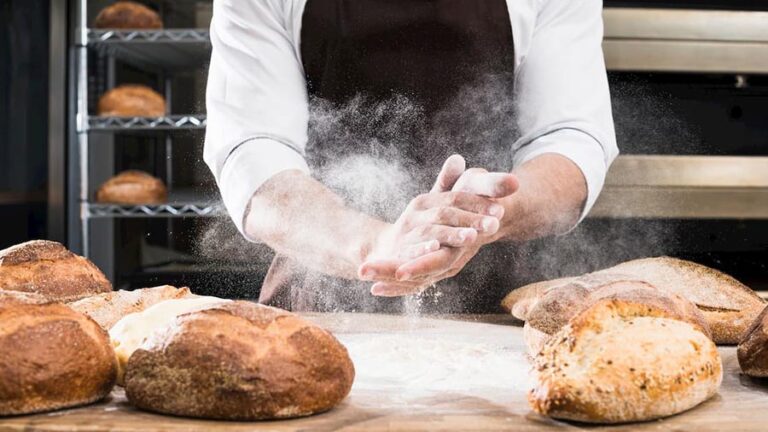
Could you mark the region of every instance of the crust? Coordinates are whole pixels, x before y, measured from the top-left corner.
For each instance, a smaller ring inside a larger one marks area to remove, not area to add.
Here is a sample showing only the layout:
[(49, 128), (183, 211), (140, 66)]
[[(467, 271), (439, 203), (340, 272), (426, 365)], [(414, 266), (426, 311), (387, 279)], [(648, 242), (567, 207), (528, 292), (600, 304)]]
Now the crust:
[(108, 91), (99, 99), (98, 106), (98, 115), (103, 116), (152, 117), (157, 117), (164, 116), (166, 112), (166, 106), (165, 99), (158, 93), (149, 87), (142, 85), (127, 84), (116, 87)]
[(758, 316), (751, 325), (745, 332), (744, 337), (738, 345), (737, 354), (739, 364), (744, 374), (754, 377), (764, 378), (768, 378), (768, 307), (766, 307)]
[(528, 313), (538, 300), (542, 296), (550, 289), (566, 284), (577, 278), (574, 277), (567, 277), (530, 284), (516, 289), (510, 292), (502, 301), (501, 305), (504, 310), (510, 313), (516, 318), (525, 321)]
[(103, 203), (140, 204), (159, 204), (167, 202), (167, 189), (161, 180), (145, 172), (133, 170), (127, 170), (111, 178), (101, 185), (96, 194), (96, 201)]
[(178, 288), (166, 285), (157, 287), (140, 289), (132, 291), (120, 290), (89, 297), (80, 300), (69, 304), (71, 308), (92, 318), (104, 329), (108, 331), (115, 323), (128, 314), (142, 311), (151, 306), (165, 300), (194, 297), (188, 287)]
[(0, 252), (0, 290), (15, 291), (40, 295), (51, 301), (71, 301), (112, 290), (111, 284), (100, 270), (90, 261), (69, 251), (62, 245), (53, 241), (35, 240), (11, 247)]
[(101, 28), (140, 29), (160, 29), (163, 27), (162, 22), (158, 14), (151, 9), (139, 3), (128, 1), (120, 1), (101, 10), (94, 22), (94, 28)]
[(141, 409), (183, 416), (219, 419), (250, 420), (297, 417), (325, 411), (337, 405), (350, 391), (354, 375), (354, 368), (346, 350), (331, 334), (285, 311), (247, 302), (237, 301), (209, 309), (180, 316), (173, 325), (155, 331), (129, 359), (125, 378), (126, 394), (130, 402)]
[(0, 386), (0, 415), (15, 415), (46, 411), (86, 404), (99, 400), (109, 394), (115, 382), (116, 362), (107, 334), (92, 320), (60, 304), (37, 305), (14, 303), (0, 303)]
[(550, 339), (535, 359), (536, 386), (529, 394), (529, 402), (534, 411), (555, 418), (594, 423), (616, 423), (651, 420), (677, 414), (698, 405), (716, 393), (722, 380), (722, 364), (716, 347), (712, 341), (688, 323), (668, 318), (666, 311), (648, 305), (617, 300), (602, 300), (582, 313)]

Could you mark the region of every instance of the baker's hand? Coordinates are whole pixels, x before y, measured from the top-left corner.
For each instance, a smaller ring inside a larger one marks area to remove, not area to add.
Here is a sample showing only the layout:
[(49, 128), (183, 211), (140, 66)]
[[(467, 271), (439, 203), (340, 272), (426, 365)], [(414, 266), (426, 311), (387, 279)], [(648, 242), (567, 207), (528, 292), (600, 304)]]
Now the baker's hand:
[[(485, 209), (484, 214), (491, 216), (479, 219), (481, 226), (462, 225), (460, 220), (455, 219), (431, 225), (417, 225), (419, 241), (407, 243), (397, 254), (388, 258), (376, 257), (365, 262), (360, 269), (360, 278), (376, 281), (371, 290), (372, 294), (383, 296), (398, 296), (418, 293), (437, 281), (456, 275), (477, 252), (483, 244), (487, 243), (498, 230), (503, 209), (488, 198), (501, 198), (514, 193), (518, 187), (516, 179), (511, 174), (492, 173), (479, 169), (466, 170), (463, 158), (455, 155), (447, 160), (430, 194), (420, 196), (412, 203), (416, 209), (427, 203), (441, 203), (450, 207), (441, 207), (443, 212), (452, 213), (451, 206), (467, 200), (480, 206), (470, 210)], [(459, 241), (443, 241), (431, 234), (452, 226), (467, 226), (474, 229), (475, 233), (469, 232)], [(408, 219), (410, 206), (401, 219)]]

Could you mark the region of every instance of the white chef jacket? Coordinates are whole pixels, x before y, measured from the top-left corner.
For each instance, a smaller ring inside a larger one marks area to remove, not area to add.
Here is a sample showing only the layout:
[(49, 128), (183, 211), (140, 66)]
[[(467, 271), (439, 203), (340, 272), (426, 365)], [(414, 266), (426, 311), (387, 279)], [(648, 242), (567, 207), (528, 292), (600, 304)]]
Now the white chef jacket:
[[(216, 0), (210, 30), (213, 49), (210, 65), (206, 98), (208, 123), (205, 138), (204, 159), (215, 176), (224, 204), (238, 229), (244, 235), (243, 225), (247, 206), (252, 196), (265, 181), (280, 172), (291, 169), (311, 172), (303, 155), (307, 142), (308, 112), (308, 96), (300, 53), (302, 15), (307, 0)], [(556, 153), (568, 158), (578, 166), (586, 179), (588, 194), (581, 218), (588, 213), (601, 191), (608, 168), (618, 154), (611, 110), (609, 90), (601, 45), (603, 33), (601, 0), (507, 0), (514, 42), (516, 123), (522, 137), (509, 145), (515, 167), (544, 153)]]

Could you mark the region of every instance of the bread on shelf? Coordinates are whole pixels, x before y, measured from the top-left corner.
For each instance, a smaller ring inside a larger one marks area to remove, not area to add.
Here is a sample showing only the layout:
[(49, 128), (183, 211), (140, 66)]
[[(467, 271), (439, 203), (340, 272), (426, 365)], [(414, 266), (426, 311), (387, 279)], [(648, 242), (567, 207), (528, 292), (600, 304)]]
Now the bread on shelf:
[(100, 203), (129, 204), (134, 204), (138, 205), (147, 204), (161, 204), (167, 202), (167, 189), (164, 183), (159, 179), (145, 172), (136, 170), (128, 170), (122, 172), (108, 180), (100, 186), (96, 193), (96, 201)]
[[(175, 315), (173, 319), (154, 328), (129, 357), (125, 373), (125, 389), (129, 402), (141, 409), (180, 416), (233, 420), (255, 420), (299, 417), (326, 411), (340, 403), (350, 391), (354, 377), (354, 367), (344, 346), (326, 331), (289, 312), (245, 301), (223, 301), (213, 303), (201, 310)], [(190, 302), (196, 298), (162, 302), (137, 315), (149, 315), (136, 319), (135, 323), (143, 323), (179, 302)], [(118, 322), (110, 332), (119, 350), (121, 338), (138, 339), (123, 328), (122, 335), (117, 334)]]
[(157, 12), (142, 4), (131, 1), (119, 1), (102, 9), (97, 16), (94, 22), (94, 27), (101, 29), (163, 29), (162, 21)]
[(60, 243), (44, 240), (33, 240), (0, 251), (0, 290), (26, 293), (32, 296), (41, 296), (49, 301), (69, 302), (89, 296), (111, 291), (111, 284), (104, 274), (89, 260), (70, 251)]
[(14, 300), (4, 300), (0, 299), (0, 416), (35, 413), (83, 405), (100, 400), (109, 394), (114, 385), (116, 377), (116, 360), (107, 333), (94, 321), (62, 304), (27, 304)]
[(166, 115), (166, 102), (163, 96), (148, 86), (136, 84), (123, 84), (112, 89), (104, 93), (98, 101), (98, 115), (103, 116), (132, 117), (161, 117)]

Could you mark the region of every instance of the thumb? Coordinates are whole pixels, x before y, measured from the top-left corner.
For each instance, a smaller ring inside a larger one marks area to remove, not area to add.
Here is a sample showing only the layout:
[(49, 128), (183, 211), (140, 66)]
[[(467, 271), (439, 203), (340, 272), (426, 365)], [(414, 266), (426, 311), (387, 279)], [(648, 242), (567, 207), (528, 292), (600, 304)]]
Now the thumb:
[(447, 192), (451, 190), (456, 182), (462, 175), (466, 168), (466, 161), (461, 155), (455, 154), (447, 159), (443, 165), (431, 192)]

